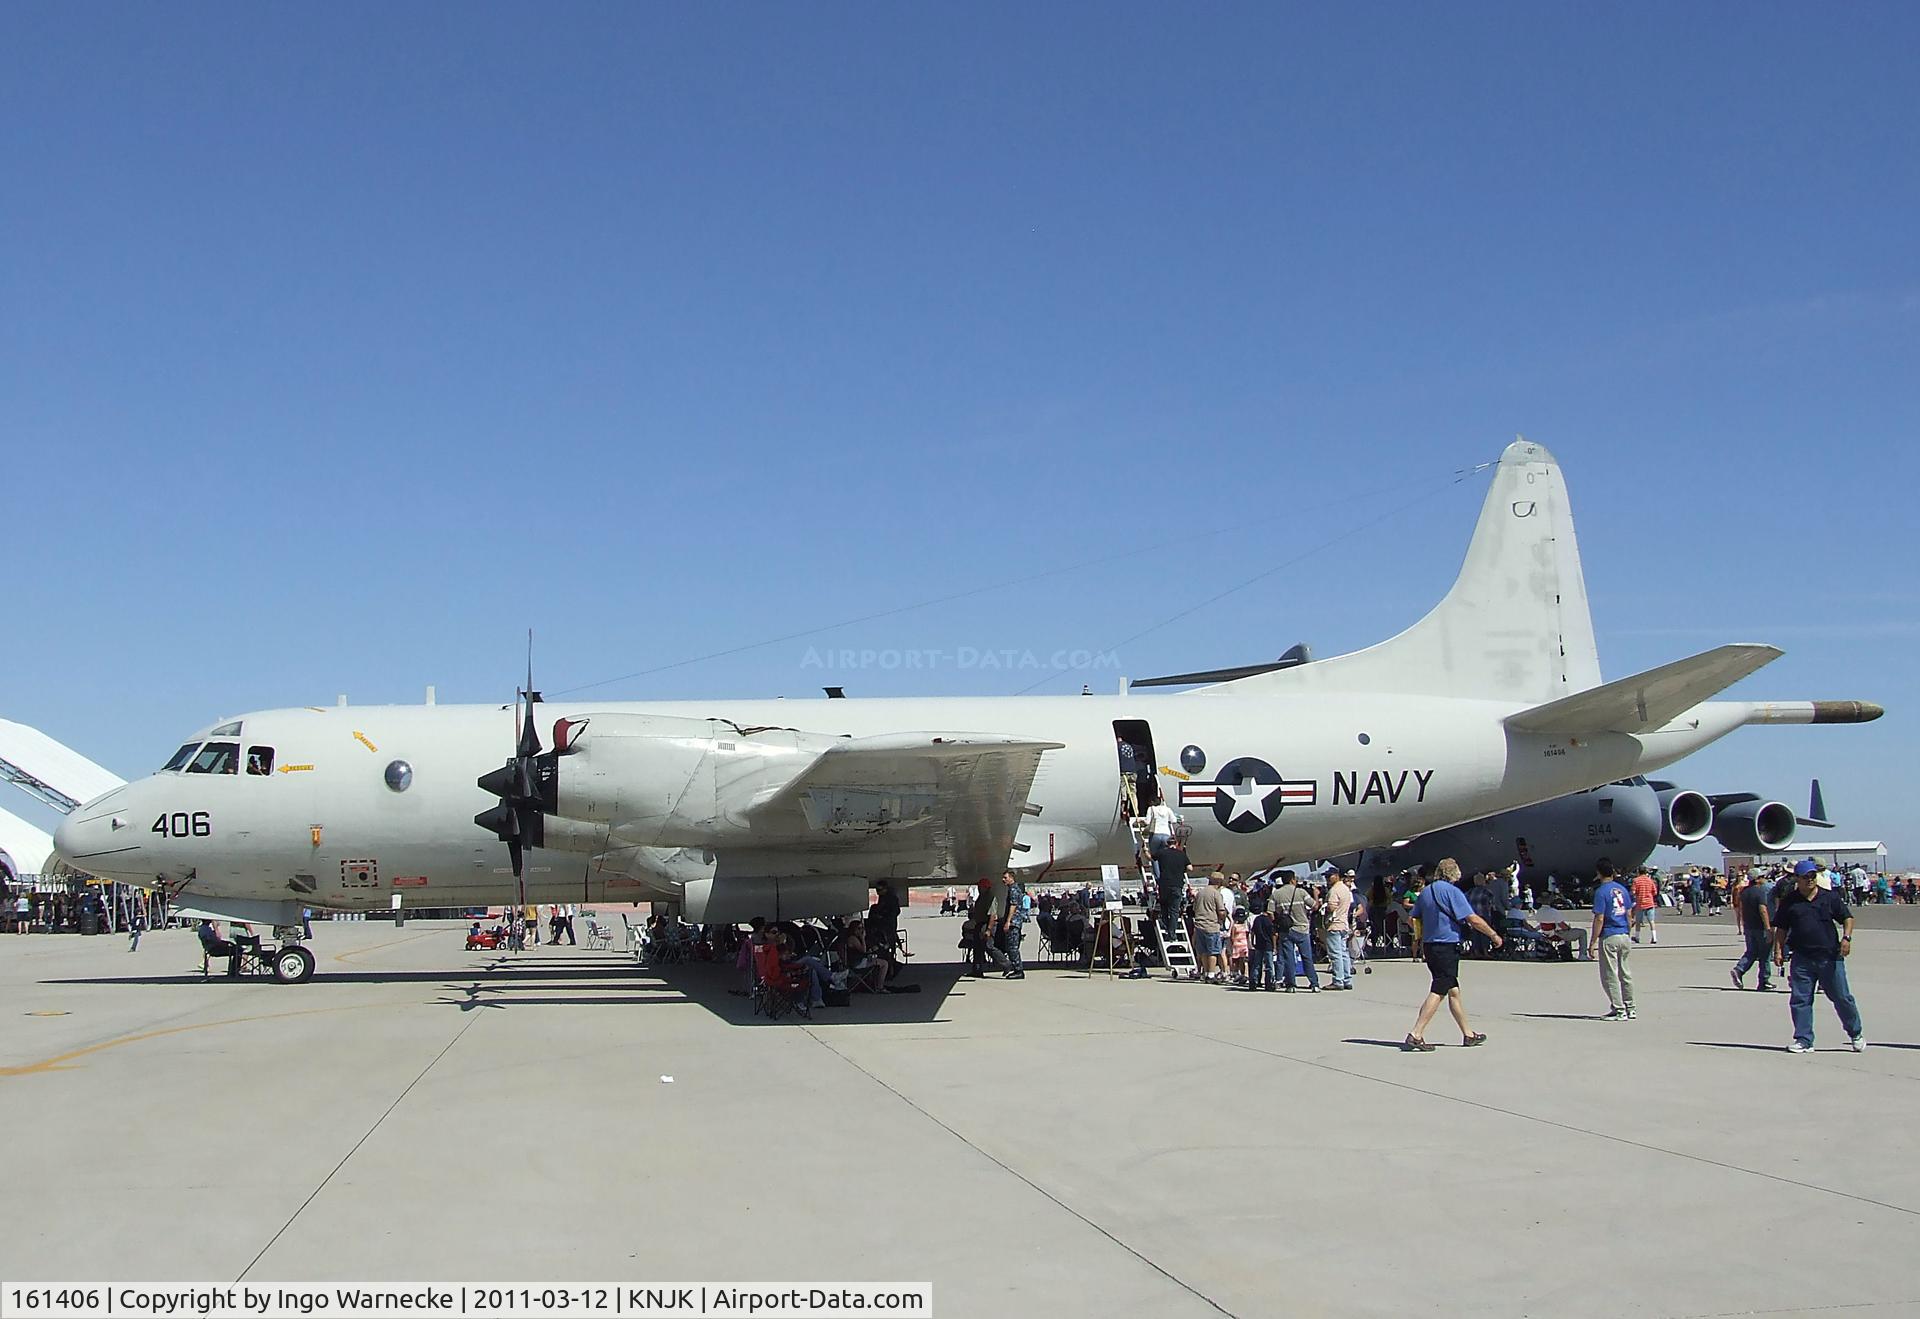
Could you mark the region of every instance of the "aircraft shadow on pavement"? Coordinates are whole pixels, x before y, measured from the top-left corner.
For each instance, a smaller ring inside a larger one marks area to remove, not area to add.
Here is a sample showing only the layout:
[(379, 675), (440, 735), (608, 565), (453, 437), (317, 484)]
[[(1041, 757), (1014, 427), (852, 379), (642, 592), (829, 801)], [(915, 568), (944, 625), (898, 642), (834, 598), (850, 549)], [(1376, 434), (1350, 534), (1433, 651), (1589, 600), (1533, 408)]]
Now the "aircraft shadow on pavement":
[[(533, 958), (516, 962), (493, 961), (470, 968), (324, 971), (299, 989), (303, 997), (325, 992), (328, 986), (431, 985), (445, 991), (432, 1002), (465, 1011), (539, 1006), (695, 1003), (732, 1025), (788, 1024), (801, 1019), (794, 1013), (774, 1022), (753, 1012), (750, 998), (729, 992), (740, 987), (739, 973), (730, 965), (691, 963), (661, 968), (642, 967), (623, 954), (573, 959)], [(921, 986), (918, 993), (855, 994), (846, 1008), (824, 1008), (815, 1013), (811, 1023), (818, 1026), (929, 1023), (937, 1019), (948, 995), (955, 992), (963, 970), (957, 964), (915, 965), (901, 979)], [(175, 974), (55, 978), (38, 982), (45, 985), (143, 988), (156, 986), (233, 985), (236, 980), (217, 970), (204, 978), (196, 968)], [(267, 977), (247, 976), (244, 983), (280, 990)]]
[[(751, 999), (742, 990), (741, 974), (730, 964), (689, 962), (665, 967), (634, 967), (636, 979), (604, 984), (605, 966), (545, 971), (552, 958), (521, 966), (467, 977), (408, 973), (410, 978), (439, 980), (449, 992), (434, 1002), (466, 1011), (542, 1006), (692, 1003), (729, 1025), (752, 1026), (807, 1024), (817, 1027), (930, 1023), (940, 1019), (938, 1014), (961, 976), (959, 966), (917, 966), (903, 974), (902, 981), (919, 985), (918, 993), (854, 994), (846, 1007), (817, 1008), (809, 1019), (792, 1012), (774, 1020), (754, 1012)], [(579, 978), (603, 983), (572, 983)]]
[[(599, 965), (545, 969), (539, 964), (494, 965), (465, 969), (371, 971), (367, 970), (323, 971), (303, 988), (309, 991), (322, 990), (331, 985), (397, 984), (460, 981), (547, 982), (579, 980), (611, 980), (623, 971), (641, 973), (619, 983), (640, 988), (648, 982), (645, 971), (629, 962), (604, 962)], [(268, 984), (271, 978), (262, 976), (229, 977), (218, 970), (204, 977), (195, 969), (174, 975), (110, 976), (50, 979), (38, 983), (50, 985), (144, 986), (235, 983)]]
[(654, 974), (690, 1001), (700, 1004), (721, 1020), (736, 1026), (787, 1026), (799, 1022), (819, 1027), (889, 1024), (926, 1024), (937, 1020), (949, 994), (967, 991), (958, 987), (962, 968), (951, 964), (927, 966), (916, 962), (900, 975), (901, 982), (919, 985), (918, 993), (853, 994), (847, 1007), (814, 1009), (810, 1022), (791, 1012), (774, 1021), (754, 1012), (750, 998), (736, 991), (742, 988), (741, 974), (730, 965), (689, 963), (659, 969)]

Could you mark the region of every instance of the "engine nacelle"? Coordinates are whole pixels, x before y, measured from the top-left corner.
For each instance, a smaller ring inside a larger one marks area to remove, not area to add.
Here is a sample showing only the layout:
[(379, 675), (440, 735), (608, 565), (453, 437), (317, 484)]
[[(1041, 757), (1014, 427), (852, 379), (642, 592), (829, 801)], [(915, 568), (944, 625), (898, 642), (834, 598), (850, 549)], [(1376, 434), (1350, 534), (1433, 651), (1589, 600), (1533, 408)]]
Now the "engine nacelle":
[(1797, 818), (1791, 808), (1777, 801), (1750, 801), (1725, 807), (1717, 812), (1711, 832), (1716, 840), (1733, 852), (1753, 854), (1773, 852), (1790, 845), (1795, 836)]
[(1689, 789), (1669, 788), (1658, 792), (1661, 820), (1660, 845), (1682, 847), (1703, 841), (1713, 829), (1715, 813), (1711, 803), (1705, 795)]
[(775, 921), (846, 915), (866, 909), (869, 883), (865, 878), (849, 876), (805, 876), (783, 877), (737, 876), (688, 882), (684, 890), (684, 918), (695, 923), (740, 923), (758, 916)]

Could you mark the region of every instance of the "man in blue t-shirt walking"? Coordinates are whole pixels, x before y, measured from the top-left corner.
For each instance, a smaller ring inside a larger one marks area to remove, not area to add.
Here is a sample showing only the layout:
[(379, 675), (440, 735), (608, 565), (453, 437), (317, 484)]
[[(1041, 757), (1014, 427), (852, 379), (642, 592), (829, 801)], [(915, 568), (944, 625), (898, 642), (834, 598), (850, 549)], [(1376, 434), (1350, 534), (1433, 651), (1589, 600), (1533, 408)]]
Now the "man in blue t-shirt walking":
[(1486, 1035), (1471, 1031), (1461, 995), (1458, 976), (1463, 928), (1470, 928), (1487, 937), (1494, 949), (1501, 947), (1504, 939), (1484, 920), (1474, 912), (1467, 898), (1457, 886), (1461, 868), (1452, 857), (1439, 861), (1432, 881), (1422, 890), (1414, 903), (1412, 914), (1421, 929), (1422, 953), (1431, 975), (1430, 990), (1419, 1011), (1414, 1029), (1401, 1044), (1404, 1052), (1432, 1052), (1435, 1046), (1424, 1041), (1424, 1032), (1444, 1000), (1461, 1031), (1464, 1045), (1470, 1047), (1485, 1043)]
[(1592, 905), (1593, 917), (1590, 942), (1596, 950), (1601, 983), (1610, 1005), (1606, 1021), (1632, 1020), (1636, 1016), (1629, 963), (1631, 946), (1630, 922), (1633, 900), (1627, 888), (1618, 881), (1611, 860), (1603, 857), (1596, 863), (1596, 877), (1599, 882)]

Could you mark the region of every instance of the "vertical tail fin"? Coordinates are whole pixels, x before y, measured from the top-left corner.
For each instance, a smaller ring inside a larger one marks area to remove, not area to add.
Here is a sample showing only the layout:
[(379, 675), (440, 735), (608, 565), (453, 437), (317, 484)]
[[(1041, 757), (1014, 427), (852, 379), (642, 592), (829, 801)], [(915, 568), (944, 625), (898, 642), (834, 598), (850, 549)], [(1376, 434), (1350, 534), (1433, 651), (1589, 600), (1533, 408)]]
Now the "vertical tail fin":
[(1353, 653), (1227, 684), (1217, 690), (1247, 691), (1261, 685), (1278, 690), (1344, 692), (1376, 691), (1507, 700), (1534, 706), (1600, 685), (1600, 670), (1567, 489), (1556, 460), (1546, 447), (1519, 439), (1507, 448), (1498, 464), (1458, 578), (1442, 601), (1414, 626), (1384, 642)]
[(1829, 828), (1833, 827), (1827, 815), (1823, 794), (1818, 778), (1811, 780), (1809, 811), (1807, 816), (1798, 820), (1799, 824), (1805, 826)]

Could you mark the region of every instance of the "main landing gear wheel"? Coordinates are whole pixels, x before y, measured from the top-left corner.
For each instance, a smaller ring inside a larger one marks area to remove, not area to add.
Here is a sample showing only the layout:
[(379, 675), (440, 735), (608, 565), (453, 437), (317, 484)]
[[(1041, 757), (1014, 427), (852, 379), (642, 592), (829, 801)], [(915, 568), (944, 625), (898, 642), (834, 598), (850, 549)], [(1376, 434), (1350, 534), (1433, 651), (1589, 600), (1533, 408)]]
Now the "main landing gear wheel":
[(283, 948), (275, 955), (272, 965), (273, 974), (277, 982), (284, 984), (304, 983), (312, 978), (316, 964), (314, 956), (306, 947), (296, 945)]

